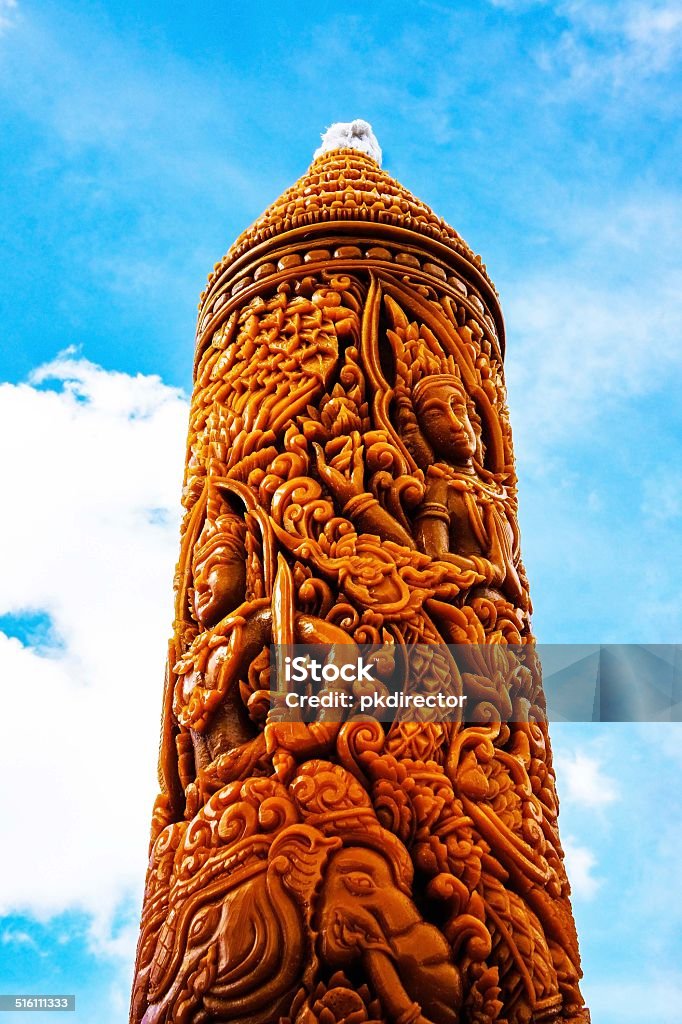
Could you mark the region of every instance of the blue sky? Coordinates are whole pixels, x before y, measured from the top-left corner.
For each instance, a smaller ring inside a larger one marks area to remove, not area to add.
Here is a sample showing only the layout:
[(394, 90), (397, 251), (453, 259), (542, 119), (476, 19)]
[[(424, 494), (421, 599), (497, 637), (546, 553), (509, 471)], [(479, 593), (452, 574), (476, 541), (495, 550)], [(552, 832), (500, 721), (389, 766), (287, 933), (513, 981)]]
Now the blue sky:
[[(520, 480), (523, 548), (534, 596), (536, 633), (543, 642), (679, 642), (682, 637), (681, 452), (682, 289), (679, 91), (682, 9), (668, 0), (374, 3), (356, 15), (326, 2), (172, 5), (0, 0), (0, 220), (2, 224), (0, 437), (11, 499), (3, 508), (0, 650), (5, 709), (0, 794), (9, 832), (0, 861), (0, 991), (41, 985), (81, 993), (80, 1021), (123, 1020), (152, 793), (164, 645), (171, 615), (170, 594), (197, 298), (210, 268), (240, 231), (307, 167), (322, 130), (333, 121), (363, 117), (373, 123), (389, 171), (455, 226), (485, 261), (501, 295), (507, 323), (507, 370)], [(681, 835), (679, 735), (673, 726), (570, 726), (555, 730), (564, 836), (574, 879), (576, 909), (595, 1024), (674, 1020), (680, 994), (679, 885), (673, 869)], [(99, 995), (112, 1010), (93, 1009)]]

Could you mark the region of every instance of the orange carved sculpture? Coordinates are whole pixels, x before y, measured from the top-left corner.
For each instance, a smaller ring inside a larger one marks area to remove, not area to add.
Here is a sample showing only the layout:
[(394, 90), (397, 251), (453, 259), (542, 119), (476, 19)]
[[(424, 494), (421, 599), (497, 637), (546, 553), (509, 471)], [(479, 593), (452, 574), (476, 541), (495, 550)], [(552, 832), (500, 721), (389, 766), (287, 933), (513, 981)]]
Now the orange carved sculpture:
[(160, 769), (131, 1011), (135, 1024), (237, 1022), (244, 1024), (526, 1024), (543, 1021), (590, 1021), (579, 991), (579, 957), (558, 830), (554, 778), (541, 693), (501, 694), (514, 710), (506, 715), (487, 691), (470, 721), (346, 721), (286, 722), (271, 713), (270, 644), (476, 645), (477, 657), (504, 674), (509, 643), (533, 650), (527, 580), (520, 560), (515, 472), (503, 374), (504, 330), (497, 295), (481, 262), (452, 228), (379, 168), (377, 146), (365, 122), (354, 122), (237, 241), (214, 271), (201, 299), (183, 502), (185, 510), (164, 701)]

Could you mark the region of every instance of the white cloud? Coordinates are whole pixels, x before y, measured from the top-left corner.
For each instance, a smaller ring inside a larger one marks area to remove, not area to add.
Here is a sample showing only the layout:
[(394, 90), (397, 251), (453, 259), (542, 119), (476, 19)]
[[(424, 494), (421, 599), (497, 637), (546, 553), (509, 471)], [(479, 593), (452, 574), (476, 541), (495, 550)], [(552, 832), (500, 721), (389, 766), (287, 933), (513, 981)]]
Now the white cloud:
[(591, 901), (600, 887), (601, 879), (594, 873), (599, 861), (596, 852), (584, 841), (591, 836), (591, 830), (585, 827), (590, 811), (601, 811), (619, 799), (619, 794), (615, 781), (607, 774), (599, 757), (584, 750), (568, 748), (559, 732), (554, 756), (559, 794), (565, 820), (568, 812), (574, 827), (578, 826), (579, 836), (569, 833), (561, 836), (568, 876), (575, 899)]
[[(508, 370), (515, 437), (521, 437), (524, 458), (564, 440), (577, 430), (583, 435), (590, 430), (607, 402), (644, 391), (648, 379), (641, 374), (643, 363), (649, 357), (656, 333), (656, 317), (633, 337), (631, 325), (636, 322), (640, 304), (634, 295), (620, 294), (619, 301), (609, 287), (598, 289), (577, 275), (569, 282), (563, 274), (549, 273), (519, 284), (506, 303), (507, 317), (519, 337), (508, 362)], [(650, 388), (659, 382), (649, 380)]]
[(29, 947), (39, 952), (39, 946), (33, 937), (25, 931), (19, 929), (5, 928), (0, 935), (0, 942), (4, 945), (19, 945)]
[[(682, 460), (682, 439), (674, 426), (682, 414), (682, 395), (675, 384), (682, 372), (682, 265), (678, 241), (682, 225), (682, 197), (662, 188), (639, 185), (597, 207), (577, 198), (568, 188), (556, 185), (555, 214), (547, 204), (538, 212), (539, 230), (551, 243), (544, 269), (520, 271), (500, 283), (508, 335), (506, 365), (510, 409), (520, 480), (520, 508), (525, 560), (531, 578), (546, 588), (535, 592), (539, 633), (543, 638), (621, 642), (642, 641), (675, 642), (680, 635), (679, 550), (668, 535), (680, 508), (680, 490), (669, 468)], [(555, 595), (560, 592), (583, 595), (571, 606), (568, 630), (564, 629), (565, 610)], [(647, 578), (652, 550), (665, 549), (666, 557)], [(616, 610), (614, 592), (631, 595)], [(591, 496), (596, 490), (604, 510), (600, 515)]]
[(682, 28), (682, 9), (677, 5), (652, 6), (647, 4), (637, 4), (631, 10), (628, 18), (624, 27), (625, 34), (634, 41), (645, 46), (652, 46), (666, 50), (669, 46), (678, 41)]
[(603, 808), (618, 799), (618, 790), (615, 782), (605, 771), (599, 759), (581, 751), (570, 751), (562, 750), (556, 757), (557, 774), (560, 781), (560, 795), (563, 800), (573, 801), (583, 808)]
[(587, 847), (579, 844), (571, 835), (565, 837), (562, 843), (565, 855), (566, 870), (570, 881), (572, 894), (575, 898), (589, 900), (593, 898), (599, 888), (600, 882), (592, 873), (597, 864), (596, 855)]
[(92, 915), (90, 942), (95, 953), (129, 955), (135, 928), (112, 924), (123, 903), (139, 900), (146, 861), (146, 840), (155, 785), (155, 761), (166, 641), (172, 617), (172, 575), (178, 547), (177, 521), (188, 408), (184, 396), (155, 377), (109, 372), (69, 352), (35, 372), (30, 383), (0, 386), (0, 447), (8, 498), (3, 508), (4, 527), (0, 541), (0, 615), (40, 610), (50, 616), (61, 646), (40, 652), (0, 633), (1, 698), (0, 791), (5, 832), (0, 850), (0, 913), (24, 912), (44, 920), (68, 909), (81, 909)]
[(14, 24), (14, 17), (17, 10), (17, 0), (0, 0), (0, 35)]
[[(588, 724), (553, 727), (554, 749), (560, 751), (557, 770), (562, 807), (559, 822), (566, 853), (567, 869), (575, 896), (574, 909), (586, 973), (581, 988), (594, 1020), (604, 1024), (639, 1024), (643, 1021), (677, 1022), (682, 994), (679, 964), (679, 941), (682, 919), (679, 860), (682, 838), (679, 775), (682, 752), (679, 724)], [(563, 762), (572, 759), (572, 749), (581, 749), (617, 774), (621, 801), (611, 804), (606, 815), (599, 814), (576, 799), (567, 798)]]

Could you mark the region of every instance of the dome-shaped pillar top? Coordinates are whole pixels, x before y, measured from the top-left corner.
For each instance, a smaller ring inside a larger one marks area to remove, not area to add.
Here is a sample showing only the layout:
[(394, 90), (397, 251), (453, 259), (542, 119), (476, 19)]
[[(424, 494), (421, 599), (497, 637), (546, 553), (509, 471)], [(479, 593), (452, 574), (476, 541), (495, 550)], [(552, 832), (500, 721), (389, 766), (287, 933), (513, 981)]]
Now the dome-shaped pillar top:
[(446, 221), (381, 168), (381, 149), (370, 124), (360, 118), (349, 122), (337, 122), (327, 129), (306, 173), (271, 204), (235, 242), (211, 274), (199, 304), (198, 349), (202, 348), (228, 295), (234, 295), (284, 261), (289, 266), (299, 258), (293, 250), (308, 247), (318, 255), (328, 250), (340, 258), (354, 245), (360, 244), (364, 253), (387, 252), (387, 259), (425, 268), (428, 277), (434, 272), (439, 280), (454, 281), (453, 286), (471, 297), (493, 321), (499, 353), (504, 354), (504, 326), (497, 294), (481, 259)]

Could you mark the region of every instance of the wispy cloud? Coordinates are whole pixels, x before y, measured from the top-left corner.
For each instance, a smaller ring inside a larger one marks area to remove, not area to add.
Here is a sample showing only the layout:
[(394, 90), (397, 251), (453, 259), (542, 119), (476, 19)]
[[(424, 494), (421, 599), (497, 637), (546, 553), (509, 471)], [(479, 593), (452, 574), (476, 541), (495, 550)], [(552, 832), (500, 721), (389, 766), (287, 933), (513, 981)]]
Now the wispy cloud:
[(539, 63), (545, 70), (567, 75), (567, 83), (575, 90), (593, 89), (604, 85), (619, 95), (628, 95), (634, 99), (634, 88), (665, 74), (672, 68), (682, 45), (682, 13), (677, 5), (666, 3), (648, 3), (635, 0), (616, 0), (607, 4), (586, 0), (567, 0), (553, 5), (555, 15), (565, 26), (553, 44), (545, 45), (539, 53)]
[[(619, 792), (616, 782), (607, 770), (604, 758), (595, 747), (584, 749), (569, 749), (560, 744), (555, 754), (558, 787), (562, 808), (579, 809), (581, 818), (584, 822), (588, 813), (596, 811), (602, 813), (611, 805), (619, 800)], [(586, 831), (577, 836), (568, 832), (562, 840), (566, 861), (566, 867), (574, 897), (588, 901), (594, 899), (603, 879), (597, 874), (599, 859), (592, 840), (588, 844)]]
[[(100, 8), (50, 10), (31, 5), (0, 44), (0, 90), (5, 138), (12, 136), (12, 151), (1, 170), (14, 199), (4, 215), (16, 245), (20, 244), (26, 219), (41, 223), (41, 255), (50, 263), (54, 305), (65, 319), (90, 324), (98, 294), (123, 307), (129, 318), (131, 309), (174, 306), (169, 322), (184, 322), (190, 350), (196, 297), (210, 268), (232, 241), (276, 194), (262, 160), (248, 160), (248, 130), (234, 111), (248, 109), (249, 86), (232, 71), (229, 60), (214, 76), (159, 38), (150, 47)], [(157, 342), (158, 361), (168, 354), (168, 335)], [(157, 339), (151, 331), (149, 349)]]
[[(583, 990), (594, 1017), (605, 1024), (656, 1019), (674, 1022), (679, 981), (679, 939), (682, 923), (678, 861), (682, 839), (679, 783), (680, 749), (680, 724), (554, 725), (553, 735), (561, 809), (560, 823), (586, 975)], [(602, 805), (594, 805), (594, 793), (606, 795)]]
[(515, 12), (526, 11), (534, 8), (547, 6), (551, 0), (489, 0), (492, 6), (506, 11)]
[[(11, 104), (51, 134), (49, 156), (56, 158), (55, 143), (61, 144), (61, 157), (68, 159), (81, 179), (94, 185), (104, 169), (86, 160), (89, 155), (99, 152), (128, 170), (129, 180), (119, 179), (119, 186), (154, 178), (157, 189), (181, 178), (186, 188), (207, 187), (206, 166), (211, 165), (211, 180), (238, 193), (253, 195), (254, 172), (249, 173), (233, 155), (237, 120), (230, 114), (229, 93), (240, 88), (227, 69), (220, 82), (208, 83), (200, 71), (169, 48), (158, 51), (154, 61), (129, 39), (124, 42), (115, 30), (102, 31), (102, 26), (64, 11), (64, 22), (58, 27), (34, 11), (24, 19), (5, 56), (0, 82)], [(74, 29), (73, 35), (63, 30), (69, 25)]]
[[(668, 190), (630, 183), (599, 208), (564, 188), (557, 198), (556, 211), (538, 211), (539, 225), (546, 233), (545, 266), (527, 262), (501, 282), (508, 333), (506, 366), (512, 422), (521, 481), (521, 512), (527, 562), (532, 582), (539, 577), (546, 589), (535, 592), (539, 614), (554, 632), (547, 639), (588, 639), (600, 642), (676, 642), (682, 622), (677, 596), (682, 550), (670, 538), (670, 525), (679, 511), (680, 496), (671, 467), (682, 461), (682, 439), (677, 425), (682, 417), (682, 399), (673, 384), (682, 370), (682, 261), (677, 240), (682, 229), (682, 198)], [(567, 595), (585, 594), (572, 605), (573, 632), (562, 635)], [(664, 547), (666, 559), (650, 574), (651, 551)], [(618, 600), (615, 595), (629, 594), (627, 602)]]
[(666, 392), (666, 401), (678, 407), (681, 403), (669, 388), (669, 376), (682, 366), (679, 327), (682, 316), (682, 260), (676, 240), (682, 227), (682, 199), (654, 192), (610, 203), (601, 210), (569, 200), (560, 210), (566, 228), (548, 222), (546, 226), (564, 249), (553, 254), (546, 270), (507, 282), (508, 299), (505, 304), (510, 340), (507, 364), (514, 429), (525, 459), (543, 459), (550, 447), (557, 455), (563, 443), (574, 449), (576, 438), (585, 439), (619, 407), (625, 409), (628, 402), (656, 392)]
[(39, 950), (38, 944), (32, 936), (27, 932), (19, 929), (5, 928), (0, 934), (0, 942), (4, 945), (13, 945), (28, 946), (37, 951)]
[(557, 756), (557, 769), (561, 777), (562, 795), (567, 799), (577, 802), (580, 806), (592, 809), (605, 807), (617, 800), (618, 792), (616, 782), (606, 771), (602, 762), (598, 757), (580, 750), (570, 752), (566, 751)]
[(4, 33), (14, 25), (18, 7), (17, 0), (0, 0), (0, 34)]
[(563, 843), (567, 873), (570, 881), (572, 893), (574, 898), (589, 900), (593, 899), (600, 885), (600, 879), (594, 876), (593, 872), (597, 864), (597, 859), (593, 851), (588, 847), (577, 842), (573, 836), (569, 835), (564, 838)]

